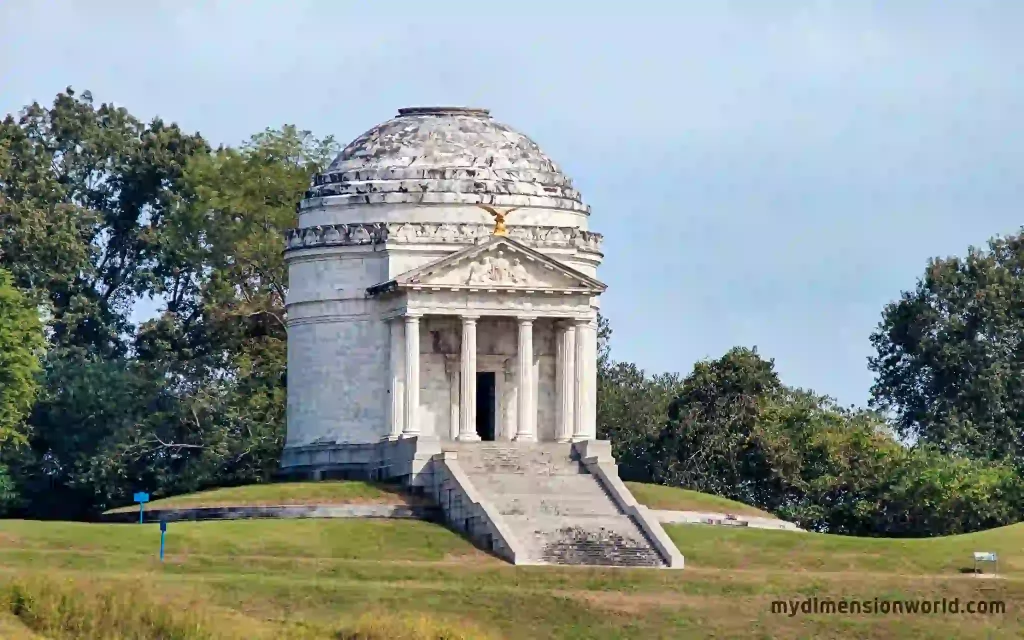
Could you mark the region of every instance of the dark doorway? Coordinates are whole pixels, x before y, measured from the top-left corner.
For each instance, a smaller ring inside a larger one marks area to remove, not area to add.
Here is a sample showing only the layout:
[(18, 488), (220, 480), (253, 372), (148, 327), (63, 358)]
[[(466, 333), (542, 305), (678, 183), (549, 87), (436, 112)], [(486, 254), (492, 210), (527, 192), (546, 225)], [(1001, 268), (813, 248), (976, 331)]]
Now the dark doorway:
[(496, 428), (495, 401), (496, 374), (492, 372), (478, 372), (477, 376), (476, 419), (476, 430), (482, 441), (494, 441)]

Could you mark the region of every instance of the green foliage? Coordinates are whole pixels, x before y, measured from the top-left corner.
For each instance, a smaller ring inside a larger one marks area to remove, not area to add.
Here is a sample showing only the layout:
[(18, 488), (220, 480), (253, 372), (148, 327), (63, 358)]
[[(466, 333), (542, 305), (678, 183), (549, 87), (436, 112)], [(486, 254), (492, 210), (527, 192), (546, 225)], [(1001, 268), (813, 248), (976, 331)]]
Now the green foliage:
[(5, 466), (0, 465), (0, 515), (4, 515), (19, 504), (19, 495), (14, 482)]
[[(181, 491), (187, 477), (189, 490), (216, 483), (232, 484), (265, 480), (276, 470), (285, 433), (286, 381), (286, 335), (284, 302), (287, 289), (287, 274), (282, 255), (284, 230), (296, 226), (295, 205), (308, 187), (310, 175), (324, 168), (336, 151), (332, 139), (320, 140), (292, 126), (278, 131), (266, 130), (240, 149), (222, 148), (211, 154), (193, 157), (184, 177), (192, 200), (172, 215), (178, 232), (163, 249), (180, 267), (181, 278), (170, 283), (163, 292), (170, 299), (165, 314), (140, 328), (135, 344), (139, 360), (165, 372), (179, 401), (179, 415), (152, 427), (168, 429), (166, 442), (178, 444), (174, 454), (194, 462), (187, 474), (177, 471), (177, 485), (162, 484), (163, 491)], [(143, 445), (123, 448), (128, 460), (164, 460), (160, 451)]]
[(191, 155), (206, 153), (207, 145), (199, 135), (188, 135), (158, 119), (144, 125), (121, 107), (105, 104), (96, 107), (89, 92), (77, 95), (70, 88), (58, 95), (49, 109), (33, 103), (16, 118), (10, 115), (0, 123), (0, 151), (6, 169), (0, 176), (0, 266), (12, 271), (16, 284), (49, 303), (53, 314), (53, 344), (112, 356), (125, 355), (125, 337), (130, 331), (128, 315), (137, 296), (153, 292), (155, 284), (167, 276), (159, 264), (167, 217), (182, 197), (184, 169)]
[(883, 530), (892, 535), (922, 536), (968, 532), (988, 529), (1019, 521), (1024, 500), (1024, 482), (1013, 467), (988, 461), (960, 458), (946, 455), (930, 447), (911, 449), (900, 458), (892, 460), (889, 474), (884, 485), (885, 493), (873, 522), (869, 520), (862, 528), (862, 532)]
[(786, 478), (793, 473), (792, 451), (786, 434), (777, 428), (777, 424), (763, 419), (769, 401), (783, 390), (772, 362), (761, 359), (754, 350), (735, 348), (718, 361), (698, 363), (691, 374), (683, 381), (681, 391), (668, 407), (668, 419), (657, 438), (658, 457), (654, 464), (654, 477), (659, 482), (725, 496), (770, 510), (785, 500)]
[(621, 476), (627, 480), (646, 482), (652, 478), (652, 465), (657, 453), (654, 448), (658, 435), (668, 416), (668, 405), (678, 392), (680, 381), (677, 375), (669, 374), (650, 376), (633, 364), (612, 361), (610, 356), (612, 329), (606, 317), (598, 315), (597, 433), (599, 438), (611, 440)]
[[(163, 496), (213, 485), (264, 481), (276, 469), (283, 440), (286, 399), (284, 299), (287, 286), (282, 231), (296, 225), (295, 205), (308, 187), (310, 175), (325, 166), (337, 150), (331, 139), (319, 140), (293, 127), (262, 132), (241, 148), (209, 149), (205, 142), (157, 119), (145, 125), (122, 108), (94, 104), (88, 91), (78, 96), (70, 89), (58, 95), (50, 109), (34, 104), (0, 124), (0, 266), (8, 266), (16, 282), (50, 312), (52, 332), (41, 394), (30, 415), (30, 448), (2, 454), (29, 513), (41, 517), (80, 516), (123, 503), (140, 487)], [(136, 329), (127, 322), (132, 306), (144, 297), (158, 297), (167, 304), (162, 315)]]
[(1019, 463), (1024, 461), (1024, 333), (1024, 235), (991, 239), (986, 250), (971, 247), (966, 258), (932, 259), (914, 291), (904, 292), (899, 300), (886, 306), (880, 326), (870, 339), (877, 352), (869, 364), (878, 377), (872, 391), (874, 405), (893, 413), (899, 434), (937, 447), (939, 451), (995, 460), (1011, 457)]
[[(929, 447), (908, 447), (897, 440), (877, 413), (842, 409), (828, 398), (785, 386), (779, 381), (772, 362), (762, 359), (754, 349), (735, 348), (718, 360), (698, 363), (691, 374), (675, 386), (675, 398), (652, 394), (659, 378), (650, 378), (630, 365), (614, 365), (603, 371), (599, 414), (602, 432), (612, 438), (618, 454), (629, 461), (640, 455), (655, 482), (726, 497), (770, 512), (810, 530), (856, 535), (931, 536), (980, 530), (1018, 521), (1024, 501), (1024, 484), (1013, 468), (998, 463), (955, 457)], [(656, 409), (667, 406), (667, 416), (652, 438), (651, 424), (657, 424)]]
[(678, 392), (681, 382), (675, 374), (649, 376), (631, 363), (611, 363), (598, 367), (597, 411), (598, 437), (613, 442), (613, 451), (620, 468), (620, 474), (625, 480), (648, 481), (652, 476), (652, 467), (660, 451), (655, 448), (659, 434), (668, 417), (669, 404)]
[(38, 392), (37, 374), (40, 368), (40, 359), (45, 347), (43, 328), (38, 311), (29, 299), (13, 287), (11, 275), (6, 271), (0, 268), (0, 447), (9, 442), (20, 443), (25, 441), (24, 419), (31, 410)]

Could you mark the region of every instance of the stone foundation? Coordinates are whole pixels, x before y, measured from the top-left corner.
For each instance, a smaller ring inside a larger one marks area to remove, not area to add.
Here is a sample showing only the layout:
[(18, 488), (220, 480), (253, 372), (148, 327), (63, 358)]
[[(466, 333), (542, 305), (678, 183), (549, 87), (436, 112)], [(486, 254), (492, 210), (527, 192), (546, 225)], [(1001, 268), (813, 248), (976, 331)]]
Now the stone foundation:
[(331, 479), (376, 480), (398, 481), (412, 488), (430, 486), (430, 459), (441, 451), (441, 443), (435, 438), (414, 437), (391, 441), (387, 440), (376, 443), (334, 443), (285, 448), (282, 455), (282, 464), (277, 477), (284, 479), (326, 480)]

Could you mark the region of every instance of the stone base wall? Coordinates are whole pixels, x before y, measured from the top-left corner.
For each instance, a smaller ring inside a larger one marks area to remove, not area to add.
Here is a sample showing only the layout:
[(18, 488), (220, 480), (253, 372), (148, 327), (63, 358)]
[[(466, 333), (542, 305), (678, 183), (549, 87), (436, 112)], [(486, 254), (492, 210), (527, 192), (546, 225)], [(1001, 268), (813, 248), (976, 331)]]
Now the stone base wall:
[(431, 487), (430, 459), (441, 451), (441, 443), (435, 438), (414, 437), (374, 443), (322, 444), (284, 448), (278, 477), (286, 479), (336, 479), (397, 480), (413, 488)]

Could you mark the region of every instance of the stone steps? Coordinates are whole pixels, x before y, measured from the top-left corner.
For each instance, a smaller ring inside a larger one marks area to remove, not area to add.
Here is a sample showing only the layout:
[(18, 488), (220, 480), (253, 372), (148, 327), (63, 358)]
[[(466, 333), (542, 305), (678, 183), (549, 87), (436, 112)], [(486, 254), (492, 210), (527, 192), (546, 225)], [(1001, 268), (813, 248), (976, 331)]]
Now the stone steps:
[(578, 461), (572, 460), (564, 450), (557, 451), (537, 445), (526, 446), (521, 449), (509, 447), (492, 447), (474, 448), (465, 444), (454, 449), (458, 454), (458, 458), (463, 469), (470, 474), (514, 473), (536, 475), (577, 475), (586, 473)]
[(629, 566), (660, 567), (665, 565), (660, 556), (644, 537), (635, 523), (625, 515), (560, 517), (530, 515), (526, 516), (512, 515), (504, 517), (522, 543), (526, 545), (535, 559), (556, 564), (611, 566)]
[(499, 494), (527, 494), (549, 496), (586, 496), (598, 500), (610, 500), (603, 488), (590, 474), (539, 476), (528, 474), (496, 473), (492, 474), (480, 473), (468, 473), (468, 475), (480, 489)]
[(458, 463), (480, 498), (490, 504), (522, 549), (516, 553), (525, 561), (548, 564), (643, 567), (663, 567), (665, 562), (634, 520), (621, 511), (601, 482), (578, 461), (571, 457), (572, 445), (551, 443), (507, 444), (452, 443), (444, 448), (456, 452)]
[(578, 542), (556, 543), (546, 547), (542, 559), (553, 564), (570, 565), (641, 567), (661, 567), (665, 566), (659, 554), (650, 548), (626, 547), (604, 542)]
[(582, 516), (607, 515), (611, 516), (620, 515), (618, 508), (609, 500), (577, 495), (541, 496), (534, 494), (518, 494), (507, 493), (491, 498), (493, 505), (504, 515), (521, 515), (530, 514), (564, 516)]

